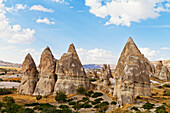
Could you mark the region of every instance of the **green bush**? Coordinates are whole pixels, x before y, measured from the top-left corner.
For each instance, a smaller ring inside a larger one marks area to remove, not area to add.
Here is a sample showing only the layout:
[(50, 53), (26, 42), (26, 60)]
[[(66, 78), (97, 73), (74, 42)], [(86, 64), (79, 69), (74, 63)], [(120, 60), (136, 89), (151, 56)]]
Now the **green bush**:
[(118, 103), (114, 101), (113, 102), (112, 100), (111, 105), (116, 105)]
[(69, 105), (75, 105), (77, 103), (75, 102), (69, 102)]
[(167, 87), (170, 88), (170, 84), (164, 84), (163, 87)]
[(95, 92), (92, 96), (92, 98), (96, 98), (100, 96), (103, 96), (103, 94), (99, 92)]
[(0, 81), (3, 81), (2, 77), (1, 79), (0, 77)]
[(154, 104), (152, 104), (148, 102), (146, 103), (142, 106), (144, 109), (148, 109), (148, 110), (153, 108)]
[(48, 108), (55, 107), (55, 106), (48, 104), (50, 103), (44, 103), (46, 104), (41, 104), (37, 105), (32, 109), (37, 110), (42, 110), (46, 108)]
[(170, 96), (170, 90), (168, 89), (163, 91), (163, 96)]
[(9, 103), (7, 102), (11, 103), (15, 103), (15, 99), (14, 101), (13, 97), (11, 97), (5, 96), (4, 98), (3, 96), (3, 101)]
[(80, 86), (79, 88), (78, 86), (77, 93), (82, 95), (86, 93), (86, 89), (82, 86)]
[(41, 105), (38, 103), (27, 103), (29, 104), (24, 104), (24, 106), (32, 106)]
[(90, 79), (90, 82), (94, 82), (98, 80), (96, 79)]
[(163, 105), (159, 107), (157, 107), (155, 112), (158, 113), (168, 113), (166, 110), (164, 105)]
[(88, 94), (91, 96), (94, 92), (91, 90), (87, 92), (89, 93)]
[(82, 103), (83, 102), (89, 101), (89, 98), (87, 97), (83, 97), (82, 99)]
[(55, 100), (58, 102), (63, 103), (61, 102), (66, 102), (66, 98), (67, 98), (66, 94), (64, 92), (58, 91), (60, 92), (56, 92)]
[(136, 107), (134, 106), (130, 109), (133, 110), (138, 111), (140, 110)]
[(36, 100), (38, 100), (39, 101), (42, 97), (40, 94), (36, 96)]
[(93, 101), (98, 101), (96, 102), (101, 101), (104, 99), (102, 98), (98, 98)]
[(0, 101), (0, 111), (3, 105)]
[(106, 101), (103, 102), (99, 105), (103, 106), (108, 105), (110, 104)]
[(0, 95), (12, 94), (13, 92), (9, 89), (4, 88), (0, 88)]
[(68, 108), (70, 107), (66, 105), (60, 105), (59, 108), (63, 109)]
[(46, 107), (42, 109), (40, 113), (59, 113), (55, 107), (48, 107), (50, 108)]
[(74, 98), (71, 98), (66, 101), (69, 102), (70, 102), (74, 100)]
[(26, 108), (26, 110), (25, 108), (23, 112), (26, 113), (34, 113), (34, 110), (29, 108)]
[(81, 105), (82, 108), (91, 108), (93, 106), (87, 103), (89, 102), (87, 102)]
[(78, 113), (78, 110), (82, 109), (81, 108), (81, 104), (77, 102), (73, 105), (74, 111), (75, 109)]
[(139, 96), (137, 96), (136, 99), (141, 99), (141, 97)]

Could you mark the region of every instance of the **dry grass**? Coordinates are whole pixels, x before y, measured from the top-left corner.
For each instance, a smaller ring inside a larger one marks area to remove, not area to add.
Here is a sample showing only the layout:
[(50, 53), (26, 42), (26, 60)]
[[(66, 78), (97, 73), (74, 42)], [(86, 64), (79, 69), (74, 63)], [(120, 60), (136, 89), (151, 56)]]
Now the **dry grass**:
[(12, 67), (8, 67), (0, 66), (0, 68), (6, 69), (9, 70), (10, 69), (11, 70), (15, 70), (20, 71), (21, 69), (22, 68)]

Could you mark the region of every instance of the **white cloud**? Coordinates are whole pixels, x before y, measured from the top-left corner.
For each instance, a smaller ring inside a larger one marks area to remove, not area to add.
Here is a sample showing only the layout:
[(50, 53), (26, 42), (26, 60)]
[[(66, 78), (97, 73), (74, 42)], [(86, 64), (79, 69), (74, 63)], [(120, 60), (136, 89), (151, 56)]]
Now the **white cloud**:
[(9, 43), (30, 43), (35, 39), (34, 35), (35, 31), (28, 28), (24, 29), (20, 27), (22, 26), (15, 24), (17, 25), (10, 25), (9, 23), (9, 19), (6, 17), (5, 12), (6, 14), (5, 9), (5, 8), (4, 4), (0, 1), (0, 27), (1, 25), (0, 30), (0, 38), (8, 42)]
[(160, 49), (164, 50), (169, 50), (170, 48), (166, 47), (164, 47)]
[[(105, 25), (116, 24), (114, 25), (130, 26), (132, 22), (140, 22), (141, 20), (145, 20), (149, 18), (153, 18), (152, 19), (159, 17), (161, 15), (158, 13), (165, 11), (170, 11), (168, 3), (170, 2), (169, 0), (85, 0), (85, 5), (90, 7), (90, 12), (98, 17), (105, 18), (106, 20), (106, 17), (109, 18)], [(168, 2), (167, 5), (164, 5), (163, 2)]]
[(3, 50), (8, 50), (15, 49), (17, 47), (15, 46), (5, 46), (7, 47), (2, 47)]
[(146, 57), (150, 60), (151, 60), (156, 56), (157, 56), (158, 53), (160, 53), (160, 51), (151, 50), (150, 48), (140, 48), (138, 49), (142, 52), (141, 53), (145, 55), (145, 57)]
[(157, 61), (166, 60), (168, 60), (163, 57), (160, 58), (155, 61)]
[(81, 60), (83, 64), (106, 64), (104, 63), (108, 64), (112, 64), (116, 63), (116, 58), (111, 51), (109, 51), (101, 49), (96, 48), (94, 49), (88, 50), (80, 48), (81, 49), (77, 49), (77, 51)]
[(29, 9), (32, 10), (41, 11), (46, 12), (50, 12), (50, 13), (54, 12), (54, 10), (46, 8), (40, 5), (34, 5)]
[(66, 1), (62, 0), (54, 0), (55, 2), (64, 3)]
[(9, 12), (13, 12), (13, 11), (17, 12), (19, 10), (23, 10), (27, 8), (27, 5), (19, 4), (14, 5), (16, 6), (8, 7), (4, 8)]
[(36, 20), (37, 23), (41, 23), (50, 24), (54, 24), (56, 23), (52, 21), (51, 23), (50, 20), (48, 18), (40, 19), (40, 18)]

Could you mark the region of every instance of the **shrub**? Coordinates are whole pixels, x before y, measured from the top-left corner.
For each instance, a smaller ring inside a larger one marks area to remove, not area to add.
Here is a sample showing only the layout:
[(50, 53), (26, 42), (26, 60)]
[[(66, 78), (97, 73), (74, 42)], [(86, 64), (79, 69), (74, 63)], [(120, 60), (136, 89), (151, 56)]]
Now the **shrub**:
[(46, 108), (50, 108), (55, 106), (48, 104), (50, 103), (44, 103), (46, 104), (41, 104), (37, 105), (32, 109), (37, 110), (42, 110)]
[(130, 109), (133, 110), (138, 111), (140, 110), (136, 107), (134, 106)]
[(29, 104), (24, 104), (24, 106), (32, 106), (41, 105), (38, 103), (27, 103)]
[(141, 97), (139, 96), (137, 96), (136, 99), (141, 99)]
[(89, 93), (88, 94), (91, 96), (94, 92), (91, 90), (87, 92)]
[(97, 108), (99, 113), (105, 113), (107, 111), (108, 107), (108, 102), (104, 102), (98, 105), (94, 106), (94, 108)]
[(29, 108), (27, 108), (22, 112), (25, 113), (34, 113), (34, 110)]
[(36, 100), (38, 100), (39, 101), (42, 97), (40, 94), (36, 96)]
[(92, 105), (95, 105), (102, 102), (99, 101), (91, 101)]
[(0, 111), (2, 107), (3, 106), (1, 102), (0, 103)]
[(0, 81), (2, 81), (4, 80), (0, 78)]
[(60, 105), (59, 108), (63, 109), (68, 108), (70, 107), (66, 105)]
[(90, 82), (94, 82), (98, 80), (96, 79), (90, 79)]
[(104, 99), (102, 98), (98, 98), (93, 101), (102, 101)]
[(164, 93), (163, 96), (170, 96), (170, 90), (168, 89), (166, 90), (164, 90), (163, 93)]
[(116, 105), (118, 103), (114, 101), (113, 102), (112, 100), (111, 105)]
[(87, 103), (89, 102), (87, 102), (81, 105), (82, 108), (91, 108), (93, 106)]
[(92, 98), (96, 98), (103, 95), (103, 94), (99, 92), (95, 92), (92, 96)]
[(3, 96), (3, 101), (9, 103), (7, 102), (11, 103), (15, 103), (15, 99), (14, 101), (13, 97), (11, 97), (5, 96), (4, 98)]
[(102, 106), (108, 105), (110, 104), (106, 101), (103, 102), (99, 105)]
[(170, 88), (170, 84), (164, 84), (163, 87), (167, 87)]
[(82, 103), (83, 102), (89, 101), (89, 98), (87, 97), (83, 97), (82, 99)]
[(154, 104), (152, 104), (148, 102), (146, 103), (142, 106), (144, 109), (148, 109), (148, 110), (153, 108)]
[(13, 92), (9, 89), (4, 88), (0, 88), (0, 95), (12, 94)]
[(75, 105), (77, 103), (75, 102), (69, 102), (69, 105)]
[(73, 105), (74, 111), (75, 109), (78, 113), (78, 110), (82, 109), (81, 108), (81, 104), (77, 102)]
[(79, 88), (78, 86), (77, 93), (82, 95), (86, 93), (86, 91), (84, 87), (82, 86), (80, 86)]
[(158, 113), (168, 113), (166, 110), (164, 105), (163, 105), (159, 107), (157, 107), (155, 112)]
[(63, 103), (61, 102), (66, 102), (66, 98), (67, 98), (65, 93), (60, 91), (58, 92), (56, 92), (55, 100), (58, 102)]
[(74, 98), (71, 98), (66, 101), (69, 102), (70, 102), (74, 100)]

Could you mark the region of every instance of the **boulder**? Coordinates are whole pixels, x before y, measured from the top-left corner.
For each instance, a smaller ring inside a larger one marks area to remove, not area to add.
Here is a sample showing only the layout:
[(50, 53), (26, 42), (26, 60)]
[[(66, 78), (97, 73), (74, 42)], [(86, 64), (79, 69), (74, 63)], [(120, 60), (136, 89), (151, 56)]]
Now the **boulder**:
[(22, 63), (22, 67), (23, 75), (21, 81), (21, 83), (17, 90), (18, 93), (21, 94), (25, 94), (29, 95), (33, 94), (34, 90), (35, 90), (36, 84), (38, 80), (38, 72), (34, 61), (31, 55), (30, 54), (26, 54), (28, 55), (26, 56), (24, 62)]
[(43, 95), (48, 95), (52, 93), (54, 91), (54, 87), (56, 79), (55, 71), (56, 65), (56, 60), (52, 54), (52, 53), (49, 47), (47, 47), (43, 52), (41, 55), (40, 63), (39, 68), (40, 79), (39, 80), (36, 86), (34, 93), (34, 95), (38, 95), (39, 94), (45, 96)]
[(132, 39), (133, 38), (129, 38), (123, 50), (119, 59), (115, 70), (114, 76), (115, 82), (116, 80), (114, 91), (114, 96), (118, 97), (120, 103), (133, 103), (134, 101), (134, 96), (151, 96), (150, 83), (149, 74), (153, 72), (152, 67), (150, 64), (149, 60), (142, 54), (141, 53)]
[(57, 61), (56, 66), (56, 70), (57, 80), (55, 84), (54, 93), (54, 94), (58, 91), (62, 91), (66, 93), (67, 94), (72, 94), (76, 93), (76, 89), (81, 86), (82, 86), (86, 89), (89, 89), (90, 85), (89, 80), (87, 77), (83, 67), (80, 61), (74, 46), (75, 45), (71, 44), (67, 53), (64, 53), (61, 57), (59, 61)]

